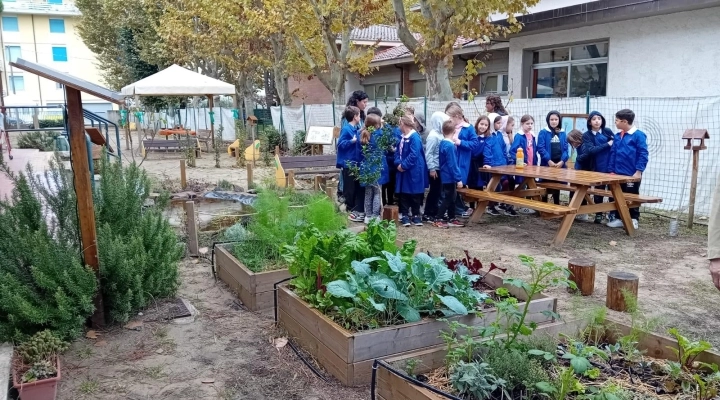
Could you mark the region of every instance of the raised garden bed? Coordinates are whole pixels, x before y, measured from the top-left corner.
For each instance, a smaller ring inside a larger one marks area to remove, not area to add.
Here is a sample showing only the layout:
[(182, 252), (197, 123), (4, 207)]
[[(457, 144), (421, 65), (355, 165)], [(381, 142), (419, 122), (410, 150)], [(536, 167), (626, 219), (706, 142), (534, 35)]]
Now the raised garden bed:
[[(444, 345), (384, 358), (376, 363), (375, 385), (372, 389), (372, 399), (381, 400), (441, 400), (465, 398), (417, 381), (427, 382), (428, 374), (445, 366), (448, 347)], [(716, 395), (706, 394), (702, 396), (696, 393), (679, 398), (677, 394), (647, 394), (648, 390), (652, 388), (664, 387), (668, 377), (659, 378), (655, 371), (663, 371), (668, 361), (678, 361), (678, 357), (672, 349), (678, 349), (678, 341), (668, 336), (644, 332), (637, 340), (633, 347), (642, 353), (641, 361), (630, 361), (621, 355), (611, 354), (615, 359), (615, 364), (608, 367), (591, 361), (593, 367), (599, 366), (603, 371), (596, 381), (585, 378), (580, 379), (587, 386), (591, 385), (600, 388), (608, 374), (627, 380), (629, 386), (642, 387), (643, 393), (632, 394), (633, 398), (683, 399), (688, 398), (705, 399), (716, 398)], [(552, 336), (567, 335), (571, 337), (582, 337), (579, 333), (589, 325), (587, 321), (576, 320), (571, 322), (550, 324), (538, 328), (532, 335), (543, 334)], [(604, 328), (603, 344), (610, 345), (618, 344), (634, 330), (630, 325), (607, 319), (601, 324)], [(720, 365), (720, 353), (708, 350), (699, 353), (694, 360), (696, 367), (700, 363)], [(403, 370), (412, 359), (413, 372), (411, 377)], [(683, 370), (689, 373), (694, 373), (698, 370)], [(574, 399), (575, 394), (569, 394), (568, 399)], [(598, 398), (621, 398), (619, 397), (594, 397)], [(573, 369), (571, 364), (565, 368)], [(505, 396), (508, 400), (513, 398)]]
[[(443, 342), (439, 335), (440, 331), (447, 327), (447, 322), (426, 318), (421, 321), (358, 332), (352, 332), (345, 329), (301, 299), (284, 284), (278, 287), (278, 321), (287, 332), (331, 374), (343, 384), (349, 386), (357, 386), (369, 384), (371, 380), (373, 360), (394, 357), (420, 350), (426, 350)], [(553, 322), (553, 316), (556, 310), (557, 300), (539, 293), (531, 300), (526, 321), (540, 324)], [(448, 318), (470, 326), (485, 326), (496, 319), (497, 314), (495, 309), (486, 309), (481, 316), (468, 315)], [(486, 275), (483, 282), (493, 288), (505, 287), (512, 296), (523, 302), (528, 300), (522, 290), (513, 286), (503, 285), (503, 278), (491, 272)]]

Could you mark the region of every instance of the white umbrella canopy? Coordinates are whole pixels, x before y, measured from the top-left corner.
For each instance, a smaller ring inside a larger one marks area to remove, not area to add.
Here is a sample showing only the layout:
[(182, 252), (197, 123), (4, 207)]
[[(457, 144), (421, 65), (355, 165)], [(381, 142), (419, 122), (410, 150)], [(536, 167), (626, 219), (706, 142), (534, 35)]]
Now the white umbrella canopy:
[(236, 93), (234, 85), (212, 78), (176, 65), (173, 65), (161, 71), (122, 88), (121, 94), (127, 96), (191, 96), (214, 95), (235, 95)]

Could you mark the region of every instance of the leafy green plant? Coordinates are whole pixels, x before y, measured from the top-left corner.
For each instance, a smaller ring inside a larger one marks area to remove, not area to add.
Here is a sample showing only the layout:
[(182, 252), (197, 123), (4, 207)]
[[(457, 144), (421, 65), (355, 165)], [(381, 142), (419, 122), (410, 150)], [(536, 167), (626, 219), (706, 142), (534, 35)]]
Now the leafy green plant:
[(406, 360), (403, 369), (409, 376), (415, 376), (414, 372), (415, 372), (416, 367), (421, 363), (420, 360), (413, 358)]
[(541, 394), (547, 398), (554, 400), (566, 400), (570, 394), (584, 392), (585, 388), (576, 376), (572, 368), (560, 367), (558, 371), (558, 375), (553, 382), (540, 382), (535, 385), (540, 390)]
[(706, 341), (692, 341), (680, 334), (676, 328), (672, 328), (667, 331), (671, 336), (675, 338), (678, 343), (676, 347), (667, 346), (676, 356), (681, 365), (687, 369), (691, 369), (696, 358), (699, 355), (703, 352), (711, 349), (712, 345)]
[(482, 357), (483, 361), (489, 364), (489, 365), (496, 376), (506, 381), (506, 388), (511, 391), (517, 389), (523, 388), (527, 390), (529, 397), (537, 391), (536, 384), (540, 382), (547, 382), (550, 378), (540, 361), (530, 359), (527, 353), (523, 353), (515, 349), (507, 350), (502, 347), (492, 345)]
[(311, 145), (305, 144), (307, 132), (304, 130), (297, 130), (294, 135), (293, 138), (292, 155), (294, 156), (307, 155), (311, 153)]
[(493, 374), (493, 371), (488, 363), (474, 362), (467, 363), (460, 360), (452, 369), (450, 373), (450, 381), (453, 387), (462, 395), (471, 395), (478, 399), (484, 399), (489, 398), (492, 393), (499, 389), (505, 392), (505, 386), (506, 382)]
[(37, 149), (41, 151), (53, 151), (55, 146), (54, 145), (55, 138), (58, 134), (57, 132), (49, 131), (30, 131), (21, 133), (18, 136), (18, 148), (25, 149)]
[[(460, 361), (471, 362), (475, 359), (475, 353), (482, 346), (481, 339), (476, 338), (480, 332), (480, 328), (460, 323), (457, 321), (448, 321), (448, 330), (441, 330), (440, 335), (447, 347), (445, 358), (445, 365), (450, 369)], [(465, 334), (459, 334), (461, 329)]]

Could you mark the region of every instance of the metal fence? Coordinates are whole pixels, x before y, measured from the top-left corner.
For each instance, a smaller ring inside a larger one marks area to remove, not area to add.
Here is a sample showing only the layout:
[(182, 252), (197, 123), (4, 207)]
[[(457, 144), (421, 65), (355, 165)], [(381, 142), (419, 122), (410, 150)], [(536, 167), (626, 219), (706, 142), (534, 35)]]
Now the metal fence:
[[(641, 193), (663, 197), (663, 203), (652, 206), (662, 210), (684, 213), (688, 208), (691, 175), (692, 151), (682, 149), (686, 143), (681, 139), (685, 129), (707, 129), (712, 137), (707, 142), (708, 149), (701, 151), (700, 158), (695, 213), (700, 216), (709, 214), (713, 190), (720, 174), (720, 97), (666, 98), (625, 98), (600, 97), (594, 98), (515, 99), (507, 104), (507, 109), (516, 119), (525, 114), (533, 115), (536, 124), (536, 131), (545, 126), (545, 117), (550, 110), (557, 110), (564, 114), (586, 114), (592, 111), (599, 111), (605, 116), (609, 127), (614, 130), (614, 113), (625, 108), (632, 109), (636, 115), (635, 125), (647, 134), (650, 157), (650, 162), (643, 177)], [(288, 143), (292, 143), (295, 132), (305, 130), (310, 126), (339, 126), (344, 105), (319, 105), (305, 105), (301, 107), (273, 107), (271, 111), (275, 127), (287, 135)], [(481, 115), (485, 114), (485, 98), (478, 98), (473, 101), (458, 101), (465, 112), (467, 119), (473, 123)], [(409, 104), (428, 118), (434, 111), (444, 111), (447, 102), (421, 101), (410, 101)], [(378, 107), (385, 113), (392, 112), (398, 102), (378, 101), (369, 104)]]

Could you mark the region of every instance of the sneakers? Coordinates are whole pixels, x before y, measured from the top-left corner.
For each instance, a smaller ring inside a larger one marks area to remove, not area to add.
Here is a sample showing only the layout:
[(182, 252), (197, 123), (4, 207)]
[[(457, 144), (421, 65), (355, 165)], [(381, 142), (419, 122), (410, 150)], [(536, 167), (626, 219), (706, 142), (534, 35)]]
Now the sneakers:
[(416, 216), (412, 218), (412, 224), (416, 226), (423, 226), (423, 223), (421, 217), (417, 216)]
[(575, 217), (576, 222), (577, 221), (585, 222), (589, 222), (591, 221), (590, 217), (586, 214), (580, 214)]
[(403, 216), (400, 221), (400, 222), (404, 227), (408, 227), (412, 225), (411, 224), (410, 220), (407, 216)]
[(500, 207), (504, 215), (513, 217), (517, 217), (519, 216), (512, 206), (508, 205), (502, 205)]
[(639, 229), (639, 221), (636, 219), (632, 219), (632, 223), (635, 230)]
[(596, 214), (594, 219), (594, 223), (597, 224), (602, 224), (603, 220), (603, 215), (601, 214)]
[(450, 221), (446, 224), (450, 227), (463, 227), (466, 225), (457, 219), (454, 219)]
[(365, 220), (365, 215), (364, 213), (360, 213), (352, 212), (348, 215), (348, 219), (353, 222), (364, 222)]
[(370, 223), (371, 219), (371, 217), (366, 215), (364, 218), (364, 224), (366, 224), (366, 225)]
[(469, 218), (472, 214), (474, 210), (472, 208), (468, 208), (467, 210), (462, 213), (462, 217), (465, 218)]
[(486, 209), (486, 214), (494, 216), (498, 216), (502, 215), (497, 209), (495, 206), (488, 206)]
[(443, 229), (447, 229), (449, 228), (449, 224), (446, 222), (441, 220), (437, 220), (431, 224), (435, 227)]
[(619, 218), (615, 218), (607, 223), (607, 226), (611, 228), (621, 228), (623, 227), (623, 223), (621, 219)]
[(337, 195), (338, 203), (340, 204), (344, 204), (346, 199), (345, 198), (341, 193), (338, 193)]
[(529, 215), (536, 214), (536, 211), (528, 208), (521, 208), (516, 211), (520, 213), (520, 214)]
[(427, 215), (423, 215), (422, 217), (422, 221), (425, 222), (429, 222), (431, 223), (435, 221), (435, 218)]

